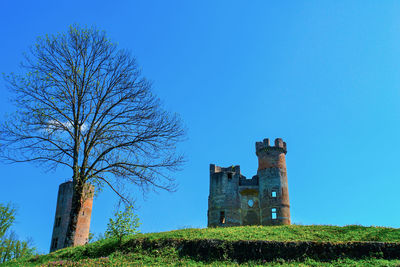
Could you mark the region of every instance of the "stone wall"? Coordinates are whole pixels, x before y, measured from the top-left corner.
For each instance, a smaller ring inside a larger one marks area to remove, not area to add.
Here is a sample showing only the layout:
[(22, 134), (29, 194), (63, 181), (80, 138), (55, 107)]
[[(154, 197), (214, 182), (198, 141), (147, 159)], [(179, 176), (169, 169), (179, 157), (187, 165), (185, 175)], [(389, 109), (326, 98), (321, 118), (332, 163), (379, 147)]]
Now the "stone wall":
[(256, 154), (258, 158), (259, 165), (257, 174), (250, 179), (248, 179), (240, 173), (240, 166), (222, 167), (210, 164), (210, 192), (208, 202), (209, 206), (208, 211), (208, 227), (225, 226), (252, 225), (271, 225), (290, 224), (290, 209), (285, 156), (286, 152), (286, 143), (278, 137), (275, 141), (275, 146), (270, 145), (269, 139), (256, 143)]
[[(67, 182), (63, 183), (59, 186), (55, 218), (54, 222), (52, 238), (50, 248), (50, 252), (60, 249), (65, 247), (64, 243), (67, 231), (72, 203), (73, 185), (72, 181)], [(86, 244), (88, 241), (91, 215), (93, 199), (93, 192), (94, 188), (91, 186), (86, 186), (84, 196), (82, 200), (82, 206), (80, 214), (78, 215), (78, 219), (74, 241), (74, 246)]]

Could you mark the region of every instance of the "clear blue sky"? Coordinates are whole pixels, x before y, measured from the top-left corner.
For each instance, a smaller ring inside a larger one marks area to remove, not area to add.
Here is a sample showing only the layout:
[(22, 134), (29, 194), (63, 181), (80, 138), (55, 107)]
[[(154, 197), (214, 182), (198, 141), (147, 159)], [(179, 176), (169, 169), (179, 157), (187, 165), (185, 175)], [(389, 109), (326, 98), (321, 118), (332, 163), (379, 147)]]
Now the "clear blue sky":
[[(0, 4), (0, 72), (17, 72), (23, 54), (38, 36), (65, 31), (70, 24), (93, 25), (106, 31), (120, 47), (129, 49), (136, 56), (145, 76), (154, 81), (154, 89), (169, 110), (180, 113), (188, 129), (188, 140), (180, 147), (189, 158), (183, 170), (175, 175), (180, 187), (177, 193), (148, 193), (145, 200), (137, 189), (131, 190), (137, 200), (142, 232), (155, 232), (187, 227), (206, 227), (210, 162), (224, 167), (239, 163), (245, 176), (250, 177), (256, 173), (255, 142), (267, 137), (271, 138), (282, 137), (288, 144), (287, 163), (292, 222), (299, 224), (325, 224), (340, 225), (355, 224), (400, 227), (400, 166), (399, 162), (400, 128), (400, 1), (390, 1), (147, 1), (20, 1), (2, 0)], [(15, 228), (20, 237), (32, 237), (41, 251), (48, 252), (54, 217), (58, 186), (72, 175), (63, 169), (49, 174), (31, 164), (11, 165), (0, 164), (0, 203), (12, 201), (19, 207), (18, 222)], [(118, 199), (111, 192), (106, 191), (94, 201), (91, 229), (95, 233), (102, 233)], [(2, 80), (0, 86), (0, 113), (13, 110), (8, 101), (8, 93)]]

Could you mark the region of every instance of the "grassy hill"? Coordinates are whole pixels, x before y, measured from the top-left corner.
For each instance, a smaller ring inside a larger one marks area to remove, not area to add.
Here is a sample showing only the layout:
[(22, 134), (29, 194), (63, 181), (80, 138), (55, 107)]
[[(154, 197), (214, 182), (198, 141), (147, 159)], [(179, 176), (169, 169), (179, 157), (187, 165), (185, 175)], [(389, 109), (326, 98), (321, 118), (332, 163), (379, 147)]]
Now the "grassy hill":
[(258, 240), (281, 241), (297, 241), (336, 242), (363, 241), (398, 242), (400, 242), (400, 229), (381, 227), (365, 227), (357, 225), (351, 225), (343, 227), (336, 226), (316, 225), (303, 226), (301, 225), (291, 225), (289, 226), (275, 226), (271, 227), (259, 226), (249, 226), (221, 228), (187, 229), (157, 233), (143, 234), (137, 235), (136, 238), (147, 238), (151, 239), (170, 238), (186, 239), (190, 240), (199, 239), (243, 240)]
[(367, 227), (352, 225), (343, 227), (333, 226), (320, 226), (316, 225), (308, 226), (293, 225), (289, 226), (255, 226), (197, 229), (185, 229), (158, 233), (140, 234), (127, 237), (120, 243), (116, 240), (107, 239), (83, 246), (72, 248), (63, 249), (50, 254), (23, 259), (8, 263), (9, 266), (113, 266), (151, 265), (198, 266), (200, 265), (215, 266), (227, 265), (232, 266), (254, 266), (266, 264), (272, 266), (400, 266), (400, 258), (392, 255), (400, 255), (400, 229), (380, 227)]

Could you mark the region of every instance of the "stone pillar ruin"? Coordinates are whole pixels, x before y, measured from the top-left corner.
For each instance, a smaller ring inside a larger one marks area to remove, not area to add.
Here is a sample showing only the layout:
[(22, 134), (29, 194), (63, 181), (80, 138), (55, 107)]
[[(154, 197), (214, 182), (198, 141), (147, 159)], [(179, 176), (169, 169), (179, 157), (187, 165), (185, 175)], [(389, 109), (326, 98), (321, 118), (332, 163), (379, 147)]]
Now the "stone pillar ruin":
[[(72, 203), (73, 185), (72, 180), (64, 183), (60, 184), (58, 193), (56, 211), (51, 243), (50, 252), (60, 249), (65, 247), (64, 242), (66, 236), (70, 215)], [(87, 243), (89, 238), (89, 233), (94, 189), (92, 185), (87, 185), (85, 188), (82, 200), (82, 206), (78, 218), (73, 246), (83, 245)]]

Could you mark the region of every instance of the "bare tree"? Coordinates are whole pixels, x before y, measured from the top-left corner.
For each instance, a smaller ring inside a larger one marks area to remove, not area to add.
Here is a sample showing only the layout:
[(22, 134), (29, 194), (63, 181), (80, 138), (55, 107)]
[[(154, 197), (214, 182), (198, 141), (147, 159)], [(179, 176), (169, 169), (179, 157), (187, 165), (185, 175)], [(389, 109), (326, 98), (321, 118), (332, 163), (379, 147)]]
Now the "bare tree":
[(84, 28), (74, 25), (65, 33), (39, 38), (22, 63), (22, 74), (12, 74), (5, 76), (8, 86), (15, 96), (13, 100), (17, 110), (14, 114), (5, 119), (0, 128), (1, 157), (8, 162), (36, 162), (52, 170), (61, 165), (71, 168), (74, 189), (69, 226), (64, 246), (71, 246), (73, 242), (85, 184), (89, 183), (109, 186), (124, 201), (130, 201), (123, 185), (134, 184), (143, 189), (158, 188), (173, 191), (174, 183), (171, 175), (183, 162), (182, 155), (176, 153), (176, 144), (184, 138), (184, 131), (180, 120), (176, 114), (172, 114), (163, 110), (158, 99), (151, 91), (151, 84), (142, 76), (134, 58), (127, 51), (117, 49), (116, 45), (110, 42), (105, 33), (94, 28)]

